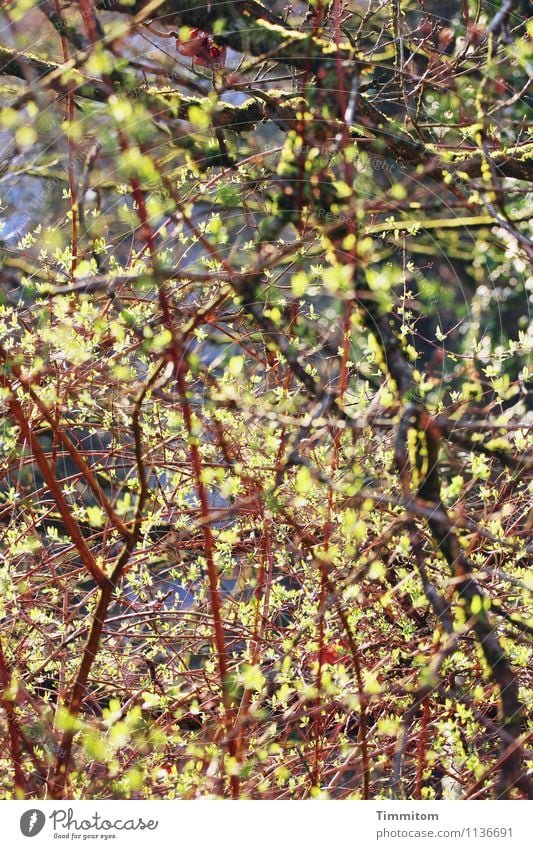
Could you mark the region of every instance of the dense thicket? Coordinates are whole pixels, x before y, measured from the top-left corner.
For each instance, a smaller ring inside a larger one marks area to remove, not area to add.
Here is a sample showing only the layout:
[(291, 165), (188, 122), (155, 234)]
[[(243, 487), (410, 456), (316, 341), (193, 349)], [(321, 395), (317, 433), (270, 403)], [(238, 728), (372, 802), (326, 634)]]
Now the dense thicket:
[(527, 0), (367, 0), (321, 0), (269, 9), (254, 0), (137, 0), (15, 0), (0, 11), (1, 274), (0, 659), (0, 792), (4, 798), (530, 798), (529, 659), (532, 531), (531, 242), (531, 28)]

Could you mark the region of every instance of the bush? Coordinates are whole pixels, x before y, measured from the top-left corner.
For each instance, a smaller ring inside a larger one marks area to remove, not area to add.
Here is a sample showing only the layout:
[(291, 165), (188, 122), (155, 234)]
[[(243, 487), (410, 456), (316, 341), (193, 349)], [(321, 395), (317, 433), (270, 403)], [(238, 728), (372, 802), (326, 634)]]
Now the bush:
[(253, 0), (235, 3), (161, 2), (148, 19), (144, 2), (19, 3), (1, 11), (5, 45), (1, 47), (3, 172), (1, 348), (2, 462), (0, 516), (3, 547), (0, 647), (3, 798), (474, 798), (532, 797), (523, 743), (532, 693), (527, 689), (531, 542), (531, 336), (527, 181), (531, 179), (531, 145), (525, 136), (530, 25), (519, 3), (480, 4), (477, 17), (469, 3), (312, 3), (307, 10), (268, 10)]

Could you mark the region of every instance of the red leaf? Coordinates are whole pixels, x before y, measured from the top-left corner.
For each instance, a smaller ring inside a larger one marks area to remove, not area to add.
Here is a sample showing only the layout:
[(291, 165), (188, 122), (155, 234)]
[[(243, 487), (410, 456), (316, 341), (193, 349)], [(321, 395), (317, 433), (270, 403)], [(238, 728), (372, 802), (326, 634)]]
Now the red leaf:
[(184, 41), (176, 40), (176, 48), (181, 55), (192, 58), (194, 62), (200, 65), (212, 68), (224, 66), (226, 58), (226, 48), (215, 45), (213, 38), (210, 34), (196, 28), (190, 29), (189, 38)]
[(320, 652), (313, 652), (310, 659), (315, 662), (320, 660), (320, 666), (346, 663), (349, 659), (349, 655), (343, 652), (342, 645), (331, 643), (324, 646)]

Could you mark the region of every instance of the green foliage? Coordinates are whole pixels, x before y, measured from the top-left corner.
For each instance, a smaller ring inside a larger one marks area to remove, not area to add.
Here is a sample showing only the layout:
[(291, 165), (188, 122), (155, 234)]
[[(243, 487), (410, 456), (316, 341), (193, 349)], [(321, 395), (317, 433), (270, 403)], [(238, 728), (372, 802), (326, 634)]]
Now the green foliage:
[[(436, 3), (371, 4), (365, 16), (343, 5), (343, 34), (335, 33), (335, 4), (314, 4), (307, 25), (296, 11), (285, 21), (256, 5), (176, 3), (162, 20), (130, 29), (133, 6), (97, 10), (98, 29), (72, 5), (61, 3), (62, 33), (35, 0), (19, 0), (0, 14), (10, 44), (0, 48), (5, 87), (0, 90), (0, 131), (7, 147), (1, 178), (0, 356), (2, 360), (0, 635), (1, 730), (12, 742), (0, 778), (4, 798), (422, 798), (528, 795), (527, 764), (519, 745), (502, 759), (506, 746), (523, 732), (532, 701), (530, 682), (531, 435), (530, 210), (531, 145), (525, 139), (528, 25), (512, 11), (502, 30), (488, 34), (493, 7), (482, 1), (476, 25), (469, 4), (453, 3), (446, 26)], [(36, 57), (31, 39), (42, 30)]]

